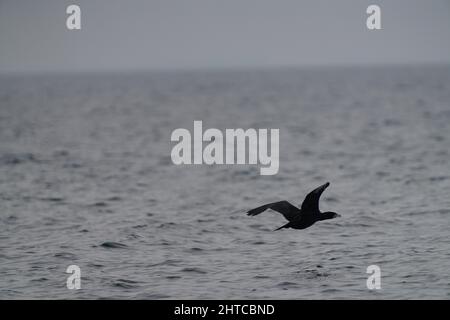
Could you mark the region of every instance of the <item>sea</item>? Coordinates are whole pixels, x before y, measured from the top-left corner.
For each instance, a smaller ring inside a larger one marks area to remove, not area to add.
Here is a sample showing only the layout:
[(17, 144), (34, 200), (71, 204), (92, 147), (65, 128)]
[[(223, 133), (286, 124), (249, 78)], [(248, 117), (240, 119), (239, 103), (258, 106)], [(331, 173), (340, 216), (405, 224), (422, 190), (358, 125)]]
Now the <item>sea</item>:
[[(0, 299), (450, 299), (450, 65), (394, 66), (292, 68), (53, 74), (20, 74), (0, 76)], [(259, 165), (175, 165), (171, 158), (171, 133), (178, 128), (193, 130), (194, 120), (202, 121), (204, 128), (279, 129), (279, 172), (275, 175), (261, 175)], [(285, 200), (299, 206), (308, 192), (327, 182), (332, 183), (321, 197), (320, 210), (338, 212), (342, 217), (318, 222), (306, 230), (274, 229), (286, 223), (284, 216), (270, 210), (254, 217), (247, 216), (245, 211), (270, 202)], [(80, 289), (70, 289), (68, 267), (74, 265), (80, 269)], [(374, 264), (378, 270), (379, 289), (370, 286)]]

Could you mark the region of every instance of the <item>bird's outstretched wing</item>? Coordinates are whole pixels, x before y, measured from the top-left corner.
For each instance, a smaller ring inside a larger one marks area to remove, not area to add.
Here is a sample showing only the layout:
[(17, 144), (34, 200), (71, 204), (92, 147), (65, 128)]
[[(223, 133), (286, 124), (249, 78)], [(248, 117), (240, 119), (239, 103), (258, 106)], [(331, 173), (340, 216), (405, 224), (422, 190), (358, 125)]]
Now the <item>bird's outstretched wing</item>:
[(278, 202), (270, 203), (251, 210), (247, 212), (247, 215), (252, 216), (258, 215), (268, 209), (271, 209), (280, 213), (289, 221), (291, 221), (298, 217), (300, 213), (300, 209), (296, 207), (287, 201), (280, 201)]
[(308, 194), (305, 198), (301, 206), (301, 210), (302, 214), (314, 213), (319, 212), (319, 201), (320, 197), (323, 192), (330, 184), (329, 182), (328, 182), (323, 185), (315, 189)]

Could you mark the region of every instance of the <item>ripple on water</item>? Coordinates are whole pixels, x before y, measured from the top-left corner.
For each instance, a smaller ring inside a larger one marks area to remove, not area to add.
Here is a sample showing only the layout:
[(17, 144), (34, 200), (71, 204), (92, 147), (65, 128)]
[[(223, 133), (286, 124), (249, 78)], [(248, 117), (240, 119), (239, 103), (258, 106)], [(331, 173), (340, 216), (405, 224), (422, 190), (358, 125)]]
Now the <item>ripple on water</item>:
[(131, 289), (139, 287), (139, 283), (135, 281), (126, 279), (116, 279), (112, 284), (112, 286), (121, 288), (126, 289)]
[(204, 249), (197, 247), (193, 247), (191, 248), (187, 251), (194, 253), (199, 253), (204, 251)]
[(41, 198), (40, 199), (40, 200), (50, 202), (56, 203), (60, 203), (64, 201), (64, 198), (60, 197), (43, 197)]
[(89, 263), (88, 266), (90, 267), (99, 268), (103, 268), (104, 266), (103, 264), (95, 263)]
[(167, 223), (162, 223), (157, 227), (160, 228), (167, 228), (171, 227), (176, 226), (176, 223), (172, 222), (165, 222)]
[(181, 272), (190, 273), (202, 274), (206, 274), (208, 272), (200, 268), (194, 267), (186, 267), (182, 269), (181, 268)]
[(184, 261), (177, 259), (168, 259), (161, 262), (156, 263), (148, 265), (148, 267), (165, 266), (177, 266)]
[(312, 268), (308, 268), (303, 270), (300, 270), (296, 272), (298, 275), (307, 279), (312, 279), (325, 278), (330, 276), (330, 274), (324, 271), (322, 271), (322, 267), (321, 266), (317, 268), (319, 269)]
[(294, 282), (284, 281), (282, 282), (277, 284), (277, 287), (282, 288), (284, 290), (295, 288), (298, 288), (299, 286), (298, 284)]
[(145, 228), (149, 225), (145, 224), (138, 224), (140, 225), (136, 225), (131, 228), (138, 229)]
[(260, 241), (252, 241), (251, 244), (254, 245), (262, 245), (267, 243), (264, 241), (258, 240)]
[(117, 242), (105, 242), (100, 245), (100, 246), (104, 248), (111, 249), (123, 249), (128, 248), (128, 246), (124, 244)]
[(102, 207), (106, 207), (109, 205), (105, 202), (101, 201), (97, 202), (96, 202), (89, 205), (87, 206), (94, 207), (98, 207), (98, 208)]
[(35, 282), (44, 282), (49, 280), (48, 278), (42, 277), (40, 278), (33, 279), (30, 281)]
[(17, 165), (27, 163), (38, 163), (39, 161), (33, 153), (8, 153), (1, 156), (0, 157), (0, 164), (7, 165)]
[(113, 196), (106, 199), (108, 201), (121, 201), (122, 199), (121, 197), (117, 196)]
[(3, 221), (8, 224), (14, 224), (18, 219), (19, 218), (15, 215), (9, 215), (9, 216), (3, 219), (0, 219)]
[(54, 257), (59, 258), (71, 260), (77, 259), (77, 256), (75, 254), (68, 252), (59, 252), (54, 254)]

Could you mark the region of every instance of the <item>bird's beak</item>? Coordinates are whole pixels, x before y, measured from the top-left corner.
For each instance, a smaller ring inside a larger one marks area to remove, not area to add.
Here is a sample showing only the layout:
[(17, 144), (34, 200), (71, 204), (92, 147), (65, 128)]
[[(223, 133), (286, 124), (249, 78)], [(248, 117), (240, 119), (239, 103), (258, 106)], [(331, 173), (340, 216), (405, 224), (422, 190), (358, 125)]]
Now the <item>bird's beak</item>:
[(336, 214), (336, 217), (341, 217), (341, 215), (340, 214)]

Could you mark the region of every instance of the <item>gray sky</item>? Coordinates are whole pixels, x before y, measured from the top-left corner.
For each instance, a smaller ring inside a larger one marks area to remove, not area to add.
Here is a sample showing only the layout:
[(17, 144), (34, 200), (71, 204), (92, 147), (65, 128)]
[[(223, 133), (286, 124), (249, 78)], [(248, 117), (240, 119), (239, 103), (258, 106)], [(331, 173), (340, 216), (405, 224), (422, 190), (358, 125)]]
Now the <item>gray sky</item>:
[[(266, 0), (44, 0), (0, 0), (0, 72), (43, 72), (52, 71), (177, 69), (208, 68), (370, 64), (399, 63), (450, 63), (450, 0), (444, 0)], [(366, 9), (369, 4), (379, 4), (382, 10), (382, 30), (370, 31), (366, 29)], [(81, 7), (82, 31), (70, 31), (66, 29), (66, 7), (70, 4), (77, 4)]]

